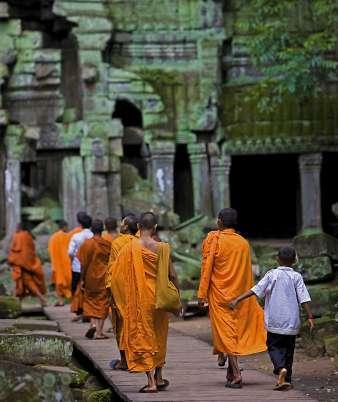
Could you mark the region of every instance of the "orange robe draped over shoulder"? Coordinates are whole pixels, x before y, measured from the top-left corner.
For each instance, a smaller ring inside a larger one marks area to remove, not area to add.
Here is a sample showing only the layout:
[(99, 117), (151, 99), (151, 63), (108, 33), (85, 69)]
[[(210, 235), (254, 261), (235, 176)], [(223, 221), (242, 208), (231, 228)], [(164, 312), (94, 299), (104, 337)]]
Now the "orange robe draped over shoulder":
[(36, 296), (38, 293), (45, 294), (46, 290), (43, 268), (39, 257), (36, 255), (34, 241), (32, 235), (27, 231), (21, 230), (16, 232), (13, 236), (8, 257), (8, 261), (12, 268), (12, 278), (16, 283), (16, 296), (21, 298), (28, 295)]
[(83, 312), (85, 316), (101, 319), (105, 319), (108, 313), (109, 303), (105, 282), (105, 278), (110, 254), (110, 242), (103, 239), (94, 237), (85, 241), (81, 246), (78, 253), (78, 257), (81, 264), (81, 269), (84, 286), (84, 291)]
[(116, 239), (119, 235), (117, 233), (113, 234), (110, 233), (106, 231), (102, 232), (102, 237), (103, 239), (108, 241), (111, 242)]
[(68, 247), (70, 239), (69, 233), (59, 230), (52, 235), (49, 240), (48, 247), (51, 262), (52, 270), (52, 275), (53, 281), (55, 285), (56, 292), (58, 296), (67, 298), (71, 298), (71, 282), (72, 278), (71, 263), (68, 253)]
[(168, 330), (168, 316), (166, 312), (155, 309), (155, 297), (156, 275), (162, 264), (169, 264), (169, 259), (161, 258), (167, 254), (159, 252), (164, 243), (158, 243), (159, 254), (154, 253), (148, 249), (143, 247), (138, 239), (134, 239), (121, 250), (115, 262), (112, 271), (111, 284), (115, 302), (123, 320), (120, 344), (120, 349), (125, 351), (129, 372), (147, 372), (157, 367), (161, 367), (165, 364)]
[(264, 325), (263, 311), (254, 297), (242, 301), (233, 311), (226, 305), (236, 297), (253, 287), (253, 278), (249, 243), (232, 229), (228, 229), (220, 231), (213, 231), (209, 233), (202, 246), (202, 267), (198, 298), (208, 298), (214, 349), (214, 353), (222, 352), (231, 355), (246, 355), (266, 351), (266, 333)]

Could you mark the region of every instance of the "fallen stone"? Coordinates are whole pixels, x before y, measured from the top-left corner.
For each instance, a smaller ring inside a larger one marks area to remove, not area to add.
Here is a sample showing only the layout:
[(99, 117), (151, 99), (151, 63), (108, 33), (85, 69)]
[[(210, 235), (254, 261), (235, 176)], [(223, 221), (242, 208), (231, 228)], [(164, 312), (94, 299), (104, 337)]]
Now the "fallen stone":
[(60, 333), (56, 332), (33, 331), (29, 333), (13, 334), (0, 334), (0, 359), (31, 365), (43, 364), (66, 365), (70, 363), (73, 349), (73, 345), (70, 338)]
[(8, 2), (0, 2), (0, 19), (8, 19), (10, 17), (9, 12), (9, 7), (7, 3)]
[(30, 315), (39, 314), (43, 314), (43, 308), (39, 305), (35, 305), (23, 304), (22, 307), (21, 311), (23, 315)]
[(338, 336), (336, 333), (336, 335), (325, 337), (324, 336), (323, 342), (324, 340), (325, 351), (327, 355), (331, 357), (336, 357), (334, 356), (338, 355)]
[(39, 365), (35, 366), (35, 367), (49, 372), (63, 374), (67, 374), (71, 376), (71, 380), (69, 383), (70, 387), (74, 388), (78, 387), (82, 387), (86, 382), (90, 374), (86, 371), (76, 367), (71, 364), (69, 367), (56, 366), (52, 365)]
[(333, 269), (331, 261), (329, 257), (325, 256), (309, 258), (302, 258), (299, 263), (297, 267), (297, 271), (301, 273), (305, 282), (309, 283), (328, 280), (333, 278)]
[(329, 256), (334, 260), (338, 260), (338, 239), (325, 233), (312, 233), (308, 234), (304, 233), (295, 237), (293, 241), (299, 257), (302, 258), (312, 257)]
[(72, 402), (74, 399), (69, 385), (71, 381), (71, 375), (65, 372), (47, 371), (13, 362), (0, 360), (0, 400), (5, 401), (35, 402), (46, 401), (66, 401)]
[(19, 316), (21, 312), (21, 305), (19, 299), (15, 297), (7, 296), (0, 296), (0, 318), (15, 318)]
[(74, 374), (72, 376), (72, 381), (70, 385), (72, 387), (80, 387), (84, 385), (87, 381), (90, 376), (90, 374), (86, 371), (77, 367), (72, 364), (69, 367), (71, 368)]
[(104, 389), (102, 390), (88, 390), (84, 392), (85, 401), (88, 402), (110, 402), (112, 398), (112, 393), (110, 389)]
[(49, 331), (58, 332), (59, 330), (59, 325), (58, 323), (54, 321), (42, 320), (37, 320), (31, 319), (19, 318), (14, 324), (15, 327), (19, 329), (26, 330), (45, 331)]

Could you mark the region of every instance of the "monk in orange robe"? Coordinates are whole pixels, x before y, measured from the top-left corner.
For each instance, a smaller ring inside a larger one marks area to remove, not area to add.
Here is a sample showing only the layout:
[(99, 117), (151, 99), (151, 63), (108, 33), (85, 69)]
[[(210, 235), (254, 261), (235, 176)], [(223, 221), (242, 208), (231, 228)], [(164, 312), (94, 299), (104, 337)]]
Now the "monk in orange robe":
[(102, 220), (94, 220), (92, 224), (92, 228), (93, 237), (84, 241), (79, 250), (78, 256), (81, 266), (81, 281), (84, 294), (83, 310), (84, 316), (89, 317), (91, 321), (90, 327), (86, 334), (87, 337), (92, 338), (96, 330), (96, 335), (95, 339), (108, 339), (103, 332), (104, 322), (108, 314), (109, 302), (108, 296), (105, 285), (105, 279), (111, 247), (110, 242), (102, 238), (102, 234), (104, 227)]
[(168, 329), (168, 316), (166, 312), (155, 309), (156, 274), (164, 265), (169, 265), (171, 278), (178, 286), (170, 259), (170, 252), (165, 254), (164, 250), (169, 248), (169, 244), (156, 242), (152, 237), (157, 225), (155, 216), (150, 212), (142, 214), (139, 222), (140, 238), (134, 239), (123, 248), (115, 261), (112, 271), (111, 282), (114, 301), (122, 317), (122, 328), (120, 342), (120, 347), (125, 353), (129, 372), (145, 372), (149, 383), (141, 389), (141, 393), (154, 393), (167, 387), (170, 383), (162, 378), (162, 368), (165, 364)]
[(102, 234), (102, 238), (108, 241), (112, 242), (119, 234), (117, 228), (117, 221), (116, 219), (112, 217), (109, 217), (105, 219), (104, 223), (105, 229)]
[[(83, 311), (83, 292), (81, 288), (80, 277), (81, 277), (80, 268), (80, 263), (78, 262), (77, 255), (78, 249), (85, 239), (92, 236), (92, 234), (89, 229), (91, 225), (92, 221), (91, 217), (86, 214), (86, 212), (81, 211), (77, 213), (77, 220), (79, 225), (70, 232), (69, 231), (68, 254), (71, 260), (72, 274), (71, 292), (72, 292), (71, 312), (73, 313), (72, 321), (84, 320), (82, 315)], [(81, 233), (87, 233), (89, 236), (83, 235), (82, 237)]]
[(21, 223), (17, 225), (17, 230), (13, 236), (8, 257), (8, 262), (12, 269), (12, 278), (16, 283), (15, 295), (21, 299), (29, 295), (38, 297), (42, 306), (47, 306), (47, 300), (44, 296), (46, 289), (43, 268), (40, 259), (36, 254), (34, 241), (32, 236), (28, 230)]
[(237, 222), (237, 212), (233, 209), (227, 208), (220, 211), (217, 222), (219, 230), (210, 232), (202, 245), (202, 268), (198, 296), (200, 303), (208, 302), (212, 331), (214, 350), (214, 354), (224, 353), (228, 356), (229, 362), (226, 386), (239, 389), (242, 385), (241, 373), (238, 365), (237, 356), (247, 355), (266, 351), (266, 332), (264, 326), (263, 311), (255, 299), (249, 299), (241, 304), (239, 308), (235, 311), (229, 308), (228, 303), (238, 295), (249, 289), (253, 286), (253, 278), (249, 244), (245, 239), (235, 232), (234, 227)]
[[(133, 214), (127, 214), (122, 220), (120, 229), (120, 233), (111, 244), (111, 250), (106, 277), (106, 287), (111, 296), (111, 278), (113, 266), (116, 259), (123, 247), (136, 237), (134, 236), (138, 230), (137, 223), (137, 217)], [(111, 298), (111, 320), (113, 324), (116, 339), (120, 352), (120, 360), (114, 359), (110, 362), (110, 367), (115, 370), (127, 370), (127, 365), (124, 352), (120, 350), (120, 339), (122, 327), (122, 317), (113, 301), (113, 295)]]
[(48, 244), (48, 249), (50, 257), (52, 269), (52, 282), (55, 284), (55, 288), (58, 299), (54, 306), (63, 306), (65, 302), (65, 299), (71, 299), (71, 262), (68, 253), (68, 248), (70, 237), (67, 232), (68, 228), (68, 225), (66, 221), (61, 220), (59, 223), (59, 230), (50, 237)]

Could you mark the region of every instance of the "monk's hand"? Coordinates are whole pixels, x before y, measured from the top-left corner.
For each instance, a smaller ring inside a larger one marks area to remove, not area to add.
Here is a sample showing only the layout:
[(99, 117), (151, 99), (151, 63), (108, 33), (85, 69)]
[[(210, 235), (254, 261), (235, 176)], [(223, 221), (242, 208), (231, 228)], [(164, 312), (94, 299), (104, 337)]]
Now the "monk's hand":
[(228, 307), (233, 310), (234, 308), (235, 310), (235, 308), (238, 303), (237, 299), (235, 299), (233, 300), (228, 303)]
[(207, 298), (198, 298), (198, 304), (203, 307), (207, 305), (208, 303), (208, 302)]
[(309, 317), (308, 320), (310, 332), (311, 334), (315, 326), (314, 318), (313, 317)]

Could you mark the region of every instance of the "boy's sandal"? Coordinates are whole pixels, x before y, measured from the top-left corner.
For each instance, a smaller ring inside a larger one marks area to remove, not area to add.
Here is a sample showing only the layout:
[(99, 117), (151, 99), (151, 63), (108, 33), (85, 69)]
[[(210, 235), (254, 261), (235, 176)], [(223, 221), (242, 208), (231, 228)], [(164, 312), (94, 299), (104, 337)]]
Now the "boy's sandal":
[(165, 379), (161, 380), (164, 382), (161, 384), (157, 384), (157, 387), (158, 391), (164, 391), (170, 384), (171, 383), (167, 380)]
[(283, 382), (285, 383), (277, 384), (276, 384), (275, 388), (274, 386), (274, 390), (278, 391), (282, 391), (287, 390), (291, 388), (291, 384), (287, 382)]
[(157, 389), (153, 390), (148, 388), (148, 385), (146, 385), (140, 389), (139, 392), (140, 393), (157, 393), (158, 391)]
[(242, 387), (242, 381), (238, 381), (240, 382), (231, 382), (228, 384), (227, 382), (226, 387), (228, 388), (237, 389), (241, 389)]
[(96, 327), (94, 326), (92, 327), (90, 327), (85, 334), (85, 338), (86, 337), (89, 339), (93, 339), (94, 335), (96, 331)]

